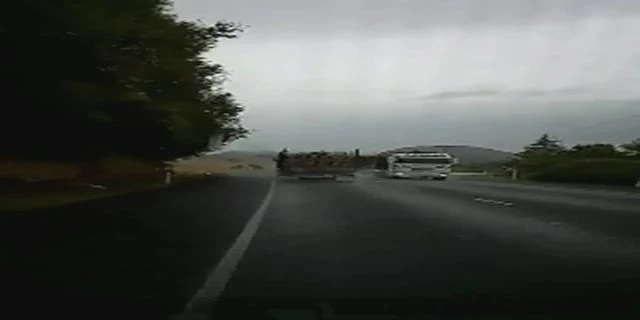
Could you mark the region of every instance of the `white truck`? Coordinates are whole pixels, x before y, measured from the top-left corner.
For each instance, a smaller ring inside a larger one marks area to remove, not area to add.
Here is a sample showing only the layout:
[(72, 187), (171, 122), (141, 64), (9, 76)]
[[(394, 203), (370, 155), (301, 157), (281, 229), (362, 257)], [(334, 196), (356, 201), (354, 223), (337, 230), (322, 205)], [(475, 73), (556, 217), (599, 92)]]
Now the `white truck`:
[(394, 153), (386, 156), (385, 160), (378, 169), (381, 169), (386, 177), (393, 178), (414, 178), (440, 180), (446, 180), (450, 174), (452, 166), (457, 163), (457, 159), (453, 156), (446, 153), (424, 152), (414, 152), (410, 153)]

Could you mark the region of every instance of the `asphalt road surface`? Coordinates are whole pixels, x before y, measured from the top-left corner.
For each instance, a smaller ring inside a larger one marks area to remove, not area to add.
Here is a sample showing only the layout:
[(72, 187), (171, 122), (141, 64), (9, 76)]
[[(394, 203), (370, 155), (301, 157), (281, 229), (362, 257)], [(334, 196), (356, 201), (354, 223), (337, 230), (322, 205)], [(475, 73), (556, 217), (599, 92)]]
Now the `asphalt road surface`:
[(408, 181), (386, 180), (364, 175), (352, 184), (323, 181), (273, 181), (273, 177), (218, 177), (204, 184), (106, 200), (25, 215), (11, 214), (3, 215), (2, 234), (9, 269), (2, 273), (14, 297), (35, 306), (50, 302), (52, 313), (77, 311), (91, 305), (94, 315), (136, 315), (152, 319), (181, 314), (182, 318), (251, 319), (276, 319), (313, 319), (313, 315), (335, 316), (362, 315), (364, 320), (381, 314), (428, 315), (528, 314), (593, 315), (628, 318), (640, 309), (640, 194), (465, 181)]

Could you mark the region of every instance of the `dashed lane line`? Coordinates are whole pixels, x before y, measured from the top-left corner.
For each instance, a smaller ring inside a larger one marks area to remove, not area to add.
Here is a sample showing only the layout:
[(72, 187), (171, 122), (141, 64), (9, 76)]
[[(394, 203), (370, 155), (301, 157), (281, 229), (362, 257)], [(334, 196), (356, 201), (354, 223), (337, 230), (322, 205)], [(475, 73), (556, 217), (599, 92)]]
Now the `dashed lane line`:
[(473, 200), (483, 203), (493, 204), (498, 205), (507, 206), (511, 206), (515, 205), (511, 202), (492, 199), (480, 197), (474, 197)]

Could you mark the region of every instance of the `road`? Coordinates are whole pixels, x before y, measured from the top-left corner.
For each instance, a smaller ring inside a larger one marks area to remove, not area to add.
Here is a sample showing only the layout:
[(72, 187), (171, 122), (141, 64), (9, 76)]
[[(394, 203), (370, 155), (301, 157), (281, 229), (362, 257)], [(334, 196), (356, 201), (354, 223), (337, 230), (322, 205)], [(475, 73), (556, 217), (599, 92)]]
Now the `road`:
[(106, 319), (128, 318), (157, 319), (182, 311), (187, 301), (202, 284), (213, 266), (221, 259), (245, 225), (268, 190), (269, 179), (259, 177), (223, 177), (206, 180), (201, 183), (107, 199), (53, 209), (24, 213), (0, 213), (0, 251), (2, 255), (0, 266), (0, 288), (4, 297), (2, 311), (9, 312), (8, 306), (13, 306), (29, 320), (32, 314), (75, 316)]
[(302, 183), (291, 182), (279, 184), (260, 228), (213, 310), (219, 314), (236, 313), (250, 303), (309, 305), (307, 299), (316, 302), (325, 300), (357, 313), (376, 312), (384, 301), (406, 308), (406, 300), (413, 299), (413, 308), (422, 303), (433, 306), (433, 311), (458, 313), (490, 309), (489, 300), (497, 309), (509, 307), (529, 310), (566, 311), (579, 306), (585, 311), (594, 300), (601, 308), (605, 302), (621, 303), (640, 292), (638, 229), (640, 225), (640, 197), (608, 193), (526, 187), (464, 181), (433, 182), (429, 181), (397, 181), (362, 177), (356, 184)]
[(10, 216), (3, 232), (11, 260), (9, 273), (12, 290), (30, 299), (43, 292), (63, 310), (100, 302), (104, 309), (115, 313), (130, 307), (139, 314), (162, 316), (188, 311), (182, 315), (213, 315), (217, 318), (258, 317), (264, 306), (303, 310), (294, 317), (301, 320), (311, 309), (333, 314), (380, 314), (386, 312), (464, 314), (510, 310), (515, 313), (554, 312), (639, 311), (635, 302), (640, 300), (640, 200), (639, 194), (467, 181), (395, 181), (363, 175), (354, 183), (310, 181), (279, 181), (273, 185), (271, 177), (222, 177), (200, 185), (66, 208), (57, 216), (72, 217), (62, 221), (50, 212), (28, 217)]

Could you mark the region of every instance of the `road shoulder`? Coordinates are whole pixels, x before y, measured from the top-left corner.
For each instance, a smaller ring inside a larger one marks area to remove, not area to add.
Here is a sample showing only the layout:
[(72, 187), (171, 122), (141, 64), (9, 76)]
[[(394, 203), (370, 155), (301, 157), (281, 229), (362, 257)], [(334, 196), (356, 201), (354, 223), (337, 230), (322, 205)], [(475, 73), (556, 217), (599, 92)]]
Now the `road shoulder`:
[[(208, 181), (104, 199), (20, 215), (4, 215), (0, 217), (2, 228), (0, 238), (5, 256), (3, 286), (6, 294), (17, 298), (16, 304), (23, 304), (35, 299), (54, 310), (67, 314), (84, 310), (102, 310), (112, 316), (123, 316), (125, 311), (147, 316), (179, 313), (188, 300), (202, 284), (209, 272), (234, 241), (262, 200), (268, 189), (270, 180), (263, 177), (218, 176)], [(33, 297), (34, 293), (47, 298)]]

